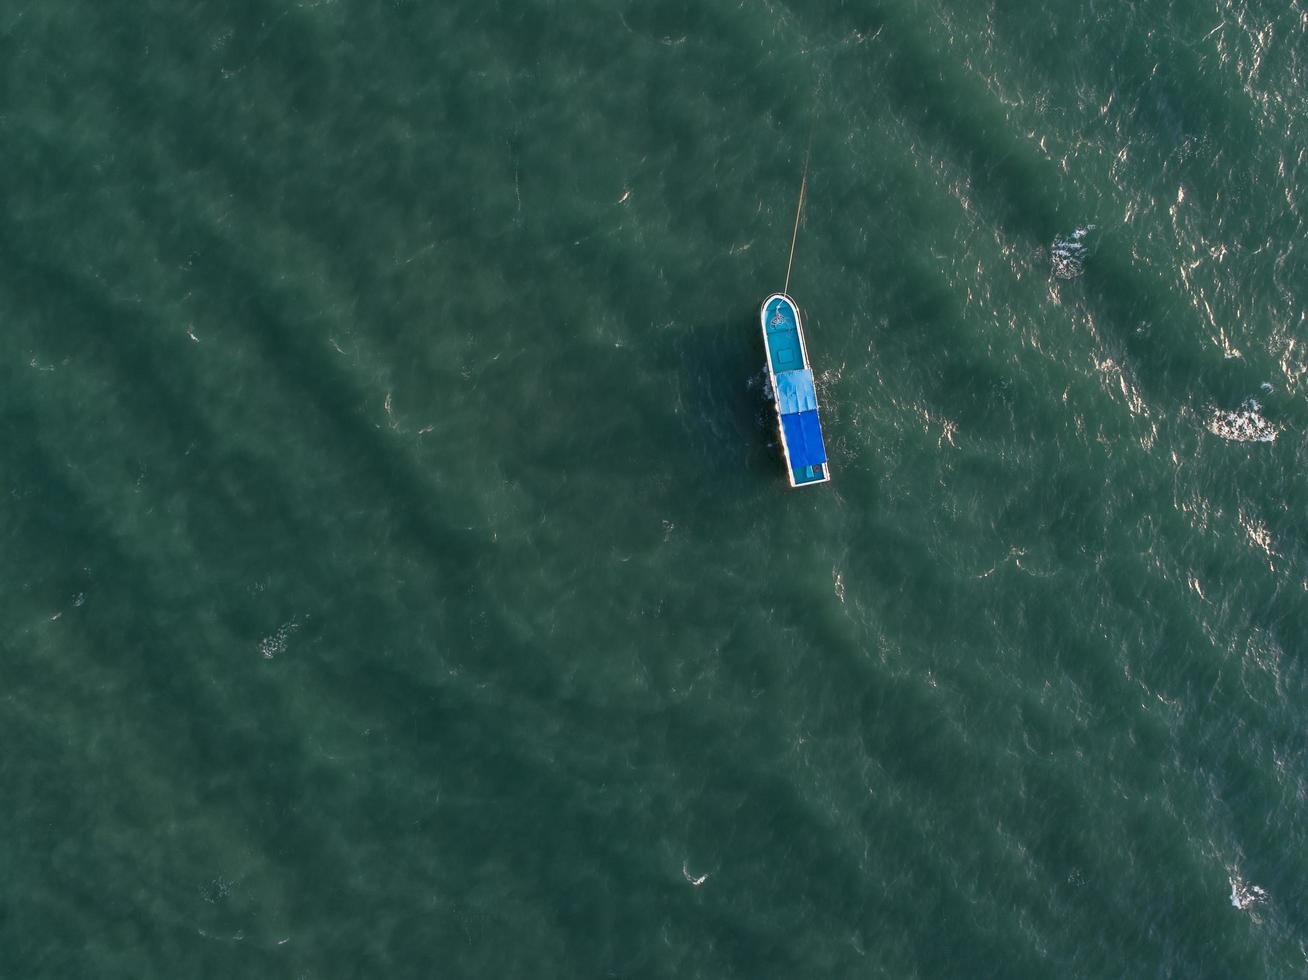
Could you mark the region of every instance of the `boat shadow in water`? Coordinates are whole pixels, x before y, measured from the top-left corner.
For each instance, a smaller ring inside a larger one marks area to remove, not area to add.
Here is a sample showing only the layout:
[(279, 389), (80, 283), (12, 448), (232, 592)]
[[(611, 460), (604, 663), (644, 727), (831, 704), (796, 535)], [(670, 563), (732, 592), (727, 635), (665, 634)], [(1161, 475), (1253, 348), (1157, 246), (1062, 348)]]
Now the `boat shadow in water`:
[(786, 478), (778, 459), (777, 424), (763, 346), (757, 326), (757, 311), (748, 309), (716, 322), (698, 324), (688, 337), (688, 351), (684, 353), (684, 361), (694, 365), (690, 384), (685, 387), (684, 411), (692, 430), (691, 447), (702, 475), (718, 484), (737, 479), (747, 484)]

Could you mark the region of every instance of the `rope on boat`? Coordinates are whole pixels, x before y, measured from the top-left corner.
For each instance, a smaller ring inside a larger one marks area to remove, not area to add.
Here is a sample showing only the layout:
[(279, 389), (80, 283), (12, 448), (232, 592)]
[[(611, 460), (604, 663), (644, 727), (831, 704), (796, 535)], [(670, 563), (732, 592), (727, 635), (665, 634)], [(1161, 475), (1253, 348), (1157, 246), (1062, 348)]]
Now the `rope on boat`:
[(816, 102), (821, 89), (820, 83), (814, 95), (814, 110), (811, 121), (802, 179), (790, 249), (783, 293), (789, 297), (789, 283), (797, 239), (799, 225), (806, 193), (806, 185), (816, 121)]
[(801, 185), (789, 256), (785, 280), (784, 295), (789, 295), (788, 287), (792, 268), (798, 230), (805, 196), (808, 165), (808, 160), (806, 154), (804, 173)]

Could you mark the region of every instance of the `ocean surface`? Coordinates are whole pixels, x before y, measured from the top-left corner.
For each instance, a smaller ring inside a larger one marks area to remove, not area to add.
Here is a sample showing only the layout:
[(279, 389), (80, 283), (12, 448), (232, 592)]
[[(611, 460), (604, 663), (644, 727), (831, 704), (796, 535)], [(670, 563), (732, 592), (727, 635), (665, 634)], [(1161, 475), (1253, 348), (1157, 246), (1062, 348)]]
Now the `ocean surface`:
[[(0, 490), (0, 978), (1291, 978), (1308, 976), (1308, 403), (1308, 2), (1165, 0), (1087, 3), (351, 0), (14, 0), (0, 9)], [(782, 286), (805, 158), (808, 188), (791, 278), (817, 376), (834, 481), (805, 491), (787, 489), (763, 367), (758, 304)]]

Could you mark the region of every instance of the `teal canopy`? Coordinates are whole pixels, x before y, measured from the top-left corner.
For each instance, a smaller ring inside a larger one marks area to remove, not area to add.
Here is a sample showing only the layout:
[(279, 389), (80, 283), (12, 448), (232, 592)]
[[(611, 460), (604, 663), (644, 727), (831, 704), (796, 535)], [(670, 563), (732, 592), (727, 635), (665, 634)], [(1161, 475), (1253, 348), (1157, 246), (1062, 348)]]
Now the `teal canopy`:
[(776, 375), (777, 392), (780, 412), (783, 416), (817, 409), (817, 402), (812, 371), (807, 369), (782, 372)]

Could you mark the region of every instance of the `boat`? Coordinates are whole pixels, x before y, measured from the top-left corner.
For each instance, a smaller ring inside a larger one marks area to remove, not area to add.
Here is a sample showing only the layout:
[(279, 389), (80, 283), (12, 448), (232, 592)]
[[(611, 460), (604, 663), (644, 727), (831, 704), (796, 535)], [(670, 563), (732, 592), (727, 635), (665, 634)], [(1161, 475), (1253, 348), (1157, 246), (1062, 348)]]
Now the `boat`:
[(767, 359), (767, 366), (778, 419), (778, 431), (791, 488), (830, 482), (830, 471), (820, 423), (815, 385), (806, 347), (799, 308), (793, 299), (784, 293), (774, 293), (764, 301), (760, 313)]

